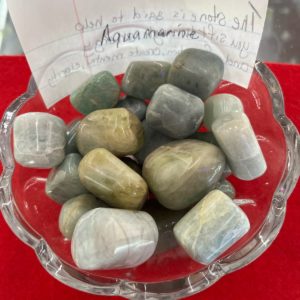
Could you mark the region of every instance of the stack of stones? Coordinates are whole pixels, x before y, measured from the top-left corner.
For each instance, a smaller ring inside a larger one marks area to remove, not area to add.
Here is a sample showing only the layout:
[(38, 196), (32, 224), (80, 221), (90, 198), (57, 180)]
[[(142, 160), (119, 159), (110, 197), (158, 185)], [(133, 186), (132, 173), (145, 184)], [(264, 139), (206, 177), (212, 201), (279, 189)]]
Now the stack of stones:
[[(230, 173), (243, 180), (252, 180), (263, 175), (266, 169), (265, 160), (241, 101), (233, 95), (227, 94), (212, 95), (222, 79), (224, 68), (222, 60), (214, 54), (197, 49), (187, 49), (177, 56), (172, 64), (159, 61), (139, 61), (130, 63), (122, 82), (122, 90), (128, 97), (119, 101), (121, 89), (113, 75), (108, 71), (100, 72), (88, 80), (71, 95), (70, 100), (74, 108), (85, 116), (82, 120), (75, 120), (67, 126), (59, 117), (46, 113), (29, 113), (18, 116), (14, 124), (14, 153), (16, 161), (25, 167), (38, 168), (53, 168), (49, 174), (45, 189), (48, 196), (62, 206), (58, 222), (61, 233), (68, 239), (72, 239), (72, 256), (77, 266), (84, 270), (115, 269), (134, 267), (143, 263), (153, 255), (159, 241), (160, 222), (164, 222), (163, 218), (156, 218), (158, 212), (148, 211), (145, 204), (150, 190), (162, 207), (163, 214), (169, 218), (173, 211), (177, 219), (172, 230), (177, 241), (193, 259), (203, 264), (209, 264), (247, 233), (250, 227), (248, 217), (233, 201), (235, 194), (234, 188), (226, 178)], [(203, 133), (197, 132), (203, 123), (208, 132)]]

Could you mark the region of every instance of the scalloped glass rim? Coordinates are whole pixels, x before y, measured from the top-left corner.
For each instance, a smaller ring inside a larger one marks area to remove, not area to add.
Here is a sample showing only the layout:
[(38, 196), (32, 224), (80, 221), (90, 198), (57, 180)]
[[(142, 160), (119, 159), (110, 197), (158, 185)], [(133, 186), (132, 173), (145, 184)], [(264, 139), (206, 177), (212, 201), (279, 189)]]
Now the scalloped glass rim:
[(245, 246), (235, 253), (209, 265), (206, 269), (192, 274), (187, 277), (168, 282), (152, 283), (143, 283), (109, 279), (101, 284), (92, 282), (82, 274), (65, 265), (52, 251), (43, 238), (32, 234), (20, 220), (17, 210), (14, 205), (14, 200), (11, 188), (11, 180), (14, 169), (14, 160), (10, 145), (11, 132), (14, 118), (19, 109), (30, 99), (34, 96), (37, 90), (34, 80), (31, 77), (26, 93), (15, 99), (7, 109), (3, 116), (0, 129), (0, 152), (3, 170), (0, 180), (0, 208), (6, 222), (18, 238), (34, 249), (37, 256), (43, 266), (51, 275), (64, 284), (79, 290), (98, 295), (116, 295), (128, 298), (143, 299), (176, 299), (189, 296), (204, 290), (213, 284), (225, 275), (246, 266), (257, 258), (270, 246), (277, 236), (282, 226), (285, 216), (287, 201), (297, 182), (300, 171), (300, 138), (296, 127), (285, 115), (283, 95), (279, 83), (273, 74), (265, 64), (257, 62), (254, 69), (260, 76), (267, 88), (273, 103), (273, 115), (281, 127), (285, 136), (287, 151), (287, 158), (282, 178), (273, 196), (271, 208), (260, 230)]

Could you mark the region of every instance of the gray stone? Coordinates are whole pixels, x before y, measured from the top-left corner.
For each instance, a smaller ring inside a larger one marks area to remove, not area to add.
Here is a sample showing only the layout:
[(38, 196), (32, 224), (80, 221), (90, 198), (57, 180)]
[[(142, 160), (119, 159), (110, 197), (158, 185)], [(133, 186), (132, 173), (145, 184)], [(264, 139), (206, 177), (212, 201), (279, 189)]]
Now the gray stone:
[(168, 74), (170, 68), (170, 64), (166, 62), (158, 61), (135, 61), (130, 64), (125, 73), (122, 83), (122, 88), (125, 93), (131, 96), (135, 97), (139, 99), (151, 99), (154, 93), (160, 85), (166, 83)]
[(55, 116), (48, 113), (36, 112), (31, 112), (19, 116), (15, 119), (13, 128), (14, 148), (14, 157), (18, 163), (25, 167), (36, 168), (51, 168), (60, 164), (63, 160), (65, 156), (66, 132), (66, 127), (63, 120)]
[(214, 145), (193, 140), (183, 140), (170, 143), (160, 147), (150, 154), (146, 159), (143, 166), (143, 176), (147, 182), (151, 190), (155, 195), (160, 203), (164, 206), (172, 210), (179, 210), (187, 208), (200, 201), (205, 194), (220, 180), (225, 166), (225, 158), (222, 152)]
[(60, 231), (64, 237), (71, 240), (75, 227), (78, 221), (84, 214), (93, 209), (99, 207), (108, 207), (103, 202), (97, 199), (92, 195), (88, 194), (83, 194), (76, 197), (72, 198), (63, 204), (59, 217), (59, 227)]
[(78, 151), (76, 142), (77, 130), (79, 126), (80, 122), (80, 120), (74, 120), (67, 125), (67, 130), (66, 137), (67, 141), (66, 142), (66, 146), (65, 150), (66, 154), (74, 153), (78, 153), (80, 151)]
[(250, 224), (248, 219), (244, 212), (226, 195), (222, 192), (218, 190), (213, 190), (185, 215), (174, 227), (174, 233), (177, 240), (184, 249), (194, 260), (203, 264), (210, 264), (246, 234), (250, 228)]
[(144, 143), (142, 147), (135, 155), (135, 156), (141, 164), (142, 164), (148, 155), (156, 149), (161, 146), (170, 142), (174, 140), (174, 139), (164, 135), (150, 127), (146, 121), (143, 121), (142, 123), (144, 131)]
[(147, 107), (143, 100), (138, 99), (131, 97), (127, 97), (126, 99), (122, 100), (119, 101), (116, 107), (119, 108), (125, 108), (127, 109), (137, 116), (141, 121), (144, 120), (146, 113)]
[(150, 215), (145, 212), (105, 208), (97, 208), (83, 215), (78, 222), (73, 235), (71, 248), (72, 256), (76, 264), (80, 269), (89, 270), (115, 269), (132, 268), (142, 264), (152, 256), (156, 248), (158, 237), (158, 230), (154, 220)]
[(82, 194), (87, 193), (87, 191), (81, 183), (79, 178), (78, 167), (81, 160), (81, 155), (74, 153), (70, 153), (72, 154), (67, 155), (63, 163), (49, 173), (46, 183), (46, 194), (52, 199), (58, 203), (61, 204), (72, 198)]
[(219, 94), (209, 97), (205, 102), (205, 109), (204, 124), (207, 129), (210, 130), (214, 121), (216, 120), (227, 113), (234, 112), (243, 112), (244, 110), (243, 105), (239, 98), (231, 94)]
[(234, 186), (227, 180), (221, 180), (220, 183), (219, 181), (215, 187), (215, 189), (222, 191), (224, 193), (232, 199), (234, 199), (236, 195), (236, 192)]
[(217, 55), (203, 50), (190, 48), (183, 51), (176, 57), (170, 69), (168, 80), (168, 83), (172, 84), (186, 91), (199, 97), (205, 101), (216, 88), (222, 79), (224, 72), (224, 63)]
[(221, 148), (227, 157), (230, 168), (235, 176), (243, 180), (252, 180), (261, 176), (265, 173), (267, 166), (262, 152), (248, 117), (244, 113), (238, 112), (233, 112), (222, 116), (215, 121), (212, 126), (212, 130)]
[(199, 128), (204, 116), (204, 105), (201, 99), (174, 86), (169, 84), (166, 84), (159, 87), (152, 98), (147, 110), (146, 119), (147, 123), (154, 129), (164, 134), (173, 138), (180, 139), (185, 138), (196, 132)]
[(103, 71), (93, 76), (87, 81), (81, 85), (78, 89), (74, 91), (70, 97), (70, 101), (74, 108), (81, 113), (85, 115), (97, 110), (102, 109), (106, 109), (114, 107), (117, 103), (119, 98), (120, 92), (120, 88), (115, 78), (109, 71)]

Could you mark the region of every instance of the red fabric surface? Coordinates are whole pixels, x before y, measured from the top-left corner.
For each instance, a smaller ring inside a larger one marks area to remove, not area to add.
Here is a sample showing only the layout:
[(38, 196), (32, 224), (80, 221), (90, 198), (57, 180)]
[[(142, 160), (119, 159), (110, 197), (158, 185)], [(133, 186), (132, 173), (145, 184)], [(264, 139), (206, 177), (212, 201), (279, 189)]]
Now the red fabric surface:
[[(279, 236), (266, 253), (249, 266), (237, 272), (226, 276), (209, 289), (188, 299), (226, 299), (257, 300), (264, 299), (281, 300), (285, 299), (294, 300), (300, 299), (300, 224), (299, 220), (300, 202), (300, 185), (299, 182), (289, 201), (286, 220)], [(54, 279), (44, 270), (36, 258), (34, 252), (16, 238), (0, 215), (0, 300), (41, 300), (94, 299), (103, 299), (109, 297), (99, 297), (82, 293), (65, 286)], [(11, 101), (25, 90), (30, 74), (28, 66), (24, 57), (0, 57), (0, 116)], [(271, 68), (281, 83), (285, 97), (287, 115), (300, 129), (300, 101), (298, 89), (300, 81), (300, 66), (296, 66), (277, 64), (270, 64)]]

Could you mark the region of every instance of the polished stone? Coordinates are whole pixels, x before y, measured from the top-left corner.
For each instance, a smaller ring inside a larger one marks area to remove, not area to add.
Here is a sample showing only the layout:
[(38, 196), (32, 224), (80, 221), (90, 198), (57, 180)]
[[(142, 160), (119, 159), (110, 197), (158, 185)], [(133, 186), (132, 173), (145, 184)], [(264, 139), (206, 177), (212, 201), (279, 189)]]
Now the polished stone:
[(144, 131), (144, 143), (140, 150), (135, 154), (135, 156), (140, 163), (143, 163), (147, 156), (156, 149), (161, 146), (170, 142), (174, 140), (174, 139), (164, 135), (150, 127), (148, 123), (144, 120), (142, 123)]
[(152, 98), (147, 110), (146, 120), (149, 126), (165, 135), (169, 136), (176, 139), (182, 139), (187, 137), (196, 132), (199, 128), (204, 116), (204, 105), (201, 99), (174, 86), (169, 84), (166, 84), (159, 87)]
[(67, 155), (68, 154), (73, 153), (78, 153), (78, 151), (76, 141), (77, 130), (79, 126), (80, 122), (80, 120), (75, 120), (73, 121), (67, 125), (67, 129), (66, 138), (67, 138), (65, 151)]
[(216, 146), (203, 142), (192, 140), (183, 140), (170, 143), (160, 147), (150, 154), (146, 159), (143, 166), (143, 176), (147, 182), (151, 190), (155, 195), (160, 203), (167, 208), (174, 210), (179, 210), (187, 208), (198, 202), (221, 178), (225, 164), (225, 158), (222, 152)]
[(76, 225), (72, 240), (72, 256), (77, 266), (82, 269), (87, 270), (100, 270), (132, 268), (142, 264), (152, 256), (155, 250), (158, 239), (158, 229), (152, 217), (148, 214), (144, 212), (105, 208), (97, 208), (85, 214)]
[(81, 183), (79, 178), (78, 167), (80, 162), (82, 158), (81, 155), (74, 153), (68, 154), (62, 164), (60, 165), (49, 173), (46, 183), (46, 194), (52, 199), (58, 203), (61, 204), (65, 203), (68, 200), (76, 196), (83, 194), (87, 192), (83, 185)]
[(83, 215), (89, 211), (98, 207), (107, 207), (103, 202), (97, 199), (91, 194), (83, 194), (76, 197), (70, 199), (64, 203), (60, 212), (59, 219), (59, 227), (60, 231), (64, 237), (71, 240), (75, 227), (78, 221)]
[(36, 112), (33, 112), (20, 115), (15, 119), (13, 127), (14, 149), (14, 157), (18, 163), (25, 167), (36, 168), (51, 168), (57, 166), (63, 161), (65, 156), (66, 132), (66, 127), (63, 120), (55, 116), (48, 113)]
[(170, 68), (170, 64), (166, 62), (158, 61), (135, 61), (130, 64), (125, 73), (122, 83), (122, 88), (125, 93), (131, 96), (135, 97), (139, 99), (151, 99), (154, 93), (160, 85), (166, 83), (168, 74)]
[(106, 109), (114, 107), (117, 103), (119, 98), (120, 92), (120, 88), (115, 78), (109, 71), (103, 71), (93, 76), (87, 81), (81, 85), (78, 89), (74, 91), (70, 97), (70, 101), (74, 108), (81, 113), (85, 115), (97, 110), (102, 109)]
[(101, 148), (90, 151), (81, 161), (79, 167), (79, 175), (82, 183), (89, 191), (112, 207), (128, 209), (140, 209), (143, 205), (148, 193), (148, 188), (146, 183), (142, 177), (134, 171), (118, 158), (105, 149)]
[(131, 112), (123, 108), (115, 108), (113, 109), (99, 110), (92, 113), (85, 117), (80, 124), (77, 133), (77, 146), (81, 154), (84, 155), (90, 151), (97, 148), (105, 148), (117, 156), (125, 156), (134, 154), (142, 147), (144, 138), (142, 125), (139, 119)]
[(146, 113), (147, 107), (143, 100), (138, 99), (131, 97), (127, 97), (126, 99), (122, 100), (119, 101), (116, 107), (119, 108), (125, 108), (127, 109), (137, 116), (141, 121), (144, 120)]
[(234, 113), (229, 113), (221, 117), (213, 123), (212, 130), (221, 148), (224, 152), (227, 158), (230, 168), (235, 176), (243, 180), (253, 180), (263, 175), (267, 168), (266, 162), (248, 117), (244, 113), (238, 112), (232, 112)]
[(214, 190), (207, 195), (180, 220), (174, 227), (174, 233), (177, 240), (187, 253), (196, 261), (206, 265), (211, 263), (245, 235), (250, 230), (250, 224), (248, 219), (244, 212), (226, 195), (222, 192), (218, 190)]
[(231, 94), (220, 94), (209, 97), (205, 102), (205, 109), (204, 124), (207, 129), (210, 130), (214, 121), (216, 120), (227, 113), (234, 112), (243, 112), (244, 110), (243, 105), (240, 99), (237, 97)]
[(233, 185), (227, 180), (223, 179), (216, 184), (215, 189), (222, 191), (224, 193), (232, 199), (234, 199), (236, 195), (236, 191)]
[(199, 97), (205, 101), (217, 87), (222, 79), (224, 72), (224, 63), (217, 55), (203, 50), (190, 48), (183, 51), (176, 57), (170, 69), (168, 79), (168, 83), (172, 84), (186, 91)]

